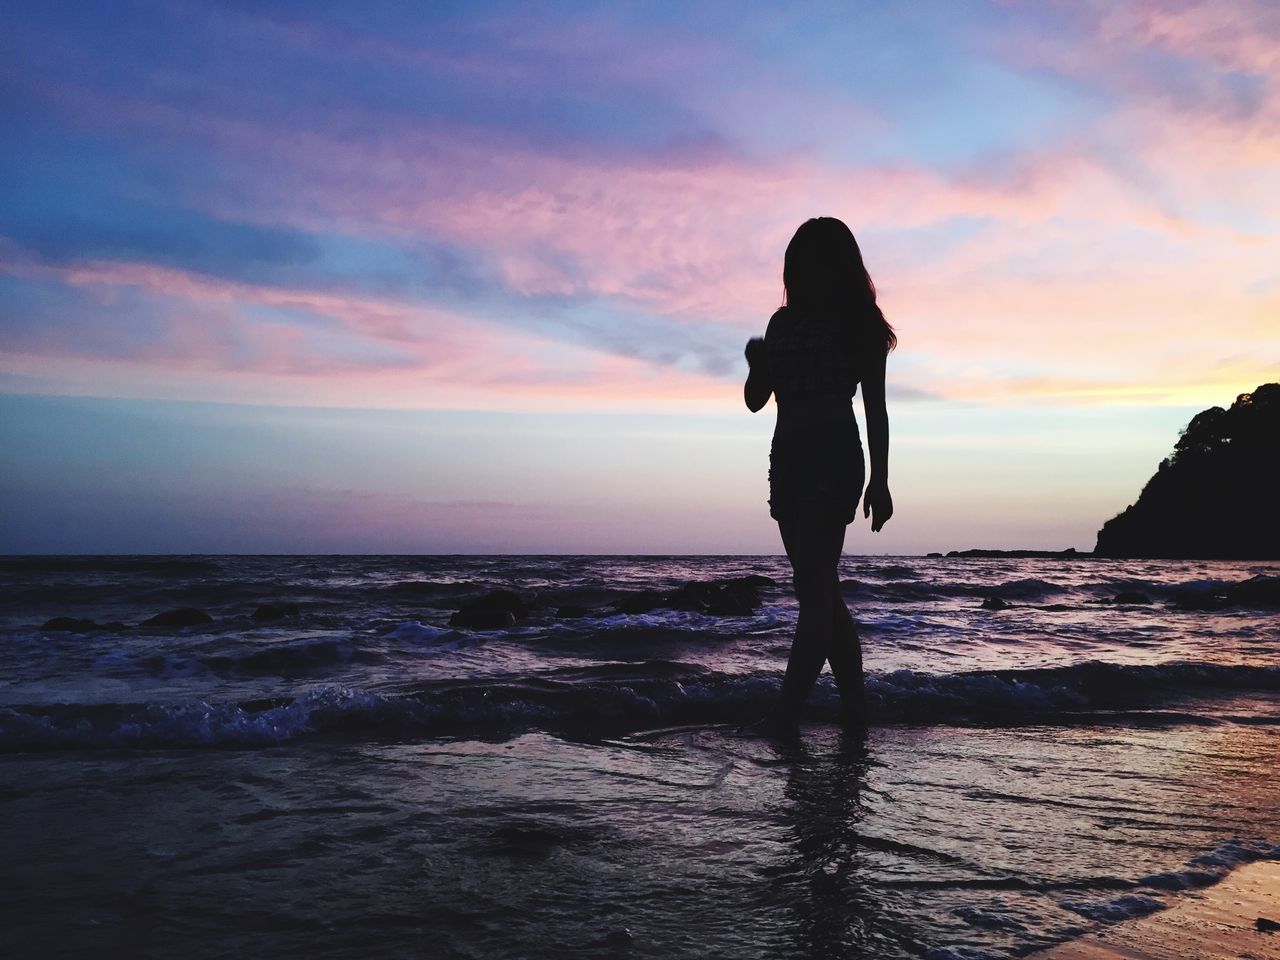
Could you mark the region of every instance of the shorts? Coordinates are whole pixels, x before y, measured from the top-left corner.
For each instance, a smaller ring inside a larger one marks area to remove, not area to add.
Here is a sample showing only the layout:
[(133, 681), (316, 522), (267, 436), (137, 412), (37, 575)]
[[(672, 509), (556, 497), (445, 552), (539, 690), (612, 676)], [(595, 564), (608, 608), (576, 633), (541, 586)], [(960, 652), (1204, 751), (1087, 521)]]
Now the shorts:
[(793, 520), (801, 503), (811, 503), (829, 507), (848, 524), (855, 519), (865, 480), (865, 465), (857, 421), (851, 416), (791, 425), (787, 430), (775, 432), (770, 453), (769, 486), (770, 515), (776, 520)]

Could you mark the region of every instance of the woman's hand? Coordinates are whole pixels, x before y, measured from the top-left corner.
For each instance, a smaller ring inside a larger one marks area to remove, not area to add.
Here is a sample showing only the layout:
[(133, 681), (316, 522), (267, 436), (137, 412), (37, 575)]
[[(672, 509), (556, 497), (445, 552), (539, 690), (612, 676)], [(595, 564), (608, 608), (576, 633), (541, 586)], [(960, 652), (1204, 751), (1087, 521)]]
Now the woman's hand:
[(889, 489), (886, 482), (873, 480), (868, 486), (863, 496), (864, 508), (864, 517), (872, 517), (872, 532), (879, 532), (893, 514), (893, 505)]
[(757, 412), (765, 406), (772, 392), (772, 386), (769, 370), (766, 343), (763, 338), (751, 338), (745, 347), (745, 355), (749, 365), (749, 372), (744, 388), (744, 397), (746, 405), (751, 412)]

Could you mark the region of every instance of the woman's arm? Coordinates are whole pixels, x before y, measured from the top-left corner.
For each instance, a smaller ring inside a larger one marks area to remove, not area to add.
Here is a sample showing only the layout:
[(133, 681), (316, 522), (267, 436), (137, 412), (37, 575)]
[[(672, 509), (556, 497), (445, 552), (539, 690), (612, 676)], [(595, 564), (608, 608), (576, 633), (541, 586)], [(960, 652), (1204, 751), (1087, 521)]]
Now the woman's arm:
[(744, 398), (746, 405), (751, 412), (757, 412), (765, 406), (773, 390), (769, 369), (766, 345), (764, 338), (753, 338), (747, 342), (745, 353), (749, 366), (749, 373), (744, 386)]
[(889, 429), (885, 398), (885, 373), (887, 353), (876, 350), (862, 380), (863, 402), (871, 465), (870, 479), (864, 495), (864, 516), (872, 517), (872, 530), (877, 533), (892, 516), (893, 507), (887, 481), (889, 438)]

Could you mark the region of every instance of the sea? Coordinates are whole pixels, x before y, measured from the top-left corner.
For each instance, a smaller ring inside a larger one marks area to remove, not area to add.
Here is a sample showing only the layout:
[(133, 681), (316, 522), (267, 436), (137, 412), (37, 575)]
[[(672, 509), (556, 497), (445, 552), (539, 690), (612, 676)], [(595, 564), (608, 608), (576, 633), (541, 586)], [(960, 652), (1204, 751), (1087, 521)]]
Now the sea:
[[(864, 641), (871, 720), (865, 732), (841, 729), (832, 679), (821, 677), (798, 738), (778, 742), (743, 734), (776, 696), (797, 615), (786, 558), (729, 556), (118, 556), (0, 558), (0, 955), (43, 957), (387, 957), (922, 958), (950, 960), (1018, 957), (1169, 906), (1253, 859), (1280, 857), (1280, 564), (997, 557), (843, 557), (840, 583)], [(498, 589), (520, 598), (515, 622), (451, 627), (456, 611)], [(747, 585), (748, 608), (711, 611), (688, 599), (728, 581)], [(187, 627), (143, 622), (177, 608), (200, 612)]]

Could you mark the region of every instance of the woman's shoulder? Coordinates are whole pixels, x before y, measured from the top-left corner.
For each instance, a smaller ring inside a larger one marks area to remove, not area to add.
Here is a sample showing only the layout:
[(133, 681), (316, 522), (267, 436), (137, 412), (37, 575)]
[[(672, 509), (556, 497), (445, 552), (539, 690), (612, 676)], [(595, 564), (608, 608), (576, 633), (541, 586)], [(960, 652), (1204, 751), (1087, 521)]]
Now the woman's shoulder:
[(775, 332), (780, 326), (786, 322), (789, 315), (789, 311), (787, 306), (783, 305), (776, 310), (770, 318), (766, 327), (765, 338), (769, 339), (771, 332)]

